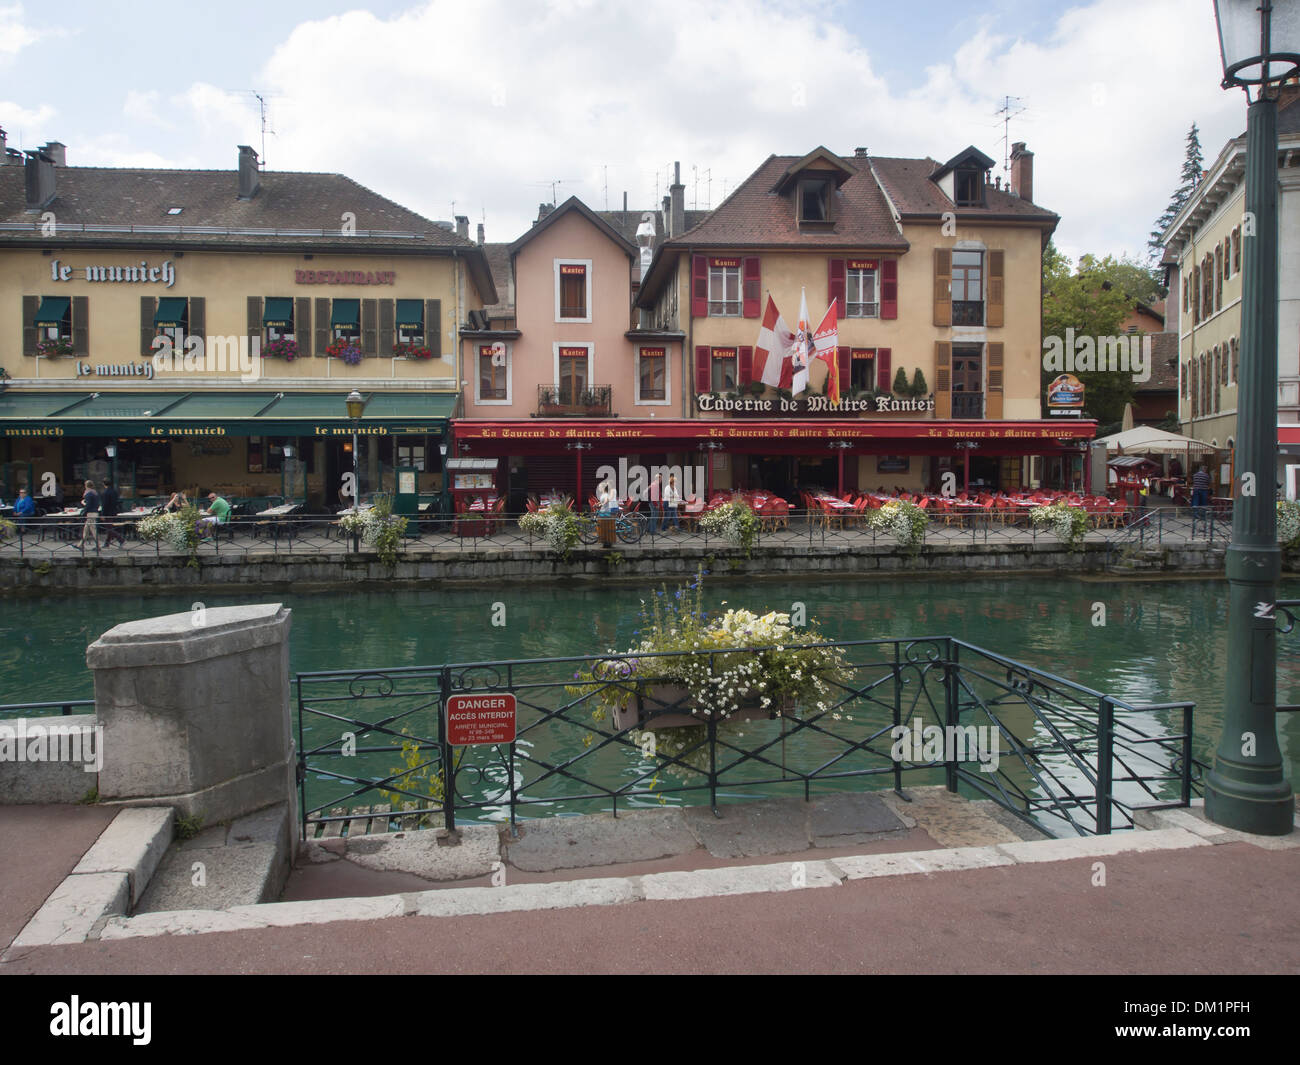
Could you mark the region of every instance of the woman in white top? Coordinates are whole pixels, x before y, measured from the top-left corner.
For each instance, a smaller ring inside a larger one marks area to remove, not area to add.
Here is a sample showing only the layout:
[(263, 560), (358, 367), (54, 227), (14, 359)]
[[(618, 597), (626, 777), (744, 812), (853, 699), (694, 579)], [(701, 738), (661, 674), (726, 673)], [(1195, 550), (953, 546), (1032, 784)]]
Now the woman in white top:
[[(670, 474), (668, 482), (663, 491), (663, 502), (667, 517), (671, 521), (673, 529), (680, 530), (679, 508), (681, 503), (681, 495), (676, 483), (676, 474)], [(668, 526), (665, 522), (665, 532)]]

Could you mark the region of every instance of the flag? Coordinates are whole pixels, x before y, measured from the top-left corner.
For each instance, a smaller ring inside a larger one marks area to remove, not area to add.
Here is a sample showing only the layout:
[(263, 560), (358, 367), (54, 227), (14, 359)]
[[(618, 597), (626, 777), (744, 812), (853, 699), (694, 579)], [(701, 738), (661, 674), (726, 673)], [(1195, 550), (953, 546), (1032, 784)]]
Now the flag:
[(794, 337), (794, 349), (792, 353), (791, 393), (797, 395), (806, 389), (808, 382), (808, 367), (812, 354), (809, 317), (806, 299), (806, 291), (801, 289), (801, 302), (798, 324)]
[(838, 403), (840, 399), (840, 388), (837, 345), (838, 341), (837, 312), (837, 301), (833, 299), (821, 323), (813, 335), (813, 345), (816, 358), (826, 362), (828, 366), (828, 373), (825, 392), (831, 403)]
[(758, 339), (755, 348), (752, 367), (752, 378), (770, 386), (780, 386), (783, 366), (787, 361), (793, 346), (794, 337), (779, 312), (771, 296), (769, 294)]

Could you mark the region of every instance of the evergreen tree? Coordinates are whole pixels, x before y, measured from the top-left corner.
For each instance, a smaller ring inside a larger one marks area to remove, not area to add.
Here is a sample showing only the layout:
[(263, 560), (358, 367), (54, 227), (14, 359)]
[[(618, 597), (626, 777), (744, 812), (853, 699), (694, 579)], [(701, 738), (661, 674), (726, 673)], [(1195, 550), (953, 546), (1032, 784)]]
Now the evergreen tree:
[(1201, 179), (1203, 171), (1203, 159), (1197, 126), (1194, 121), (1186, 139), (1185, 157), (1180, 176), (1180, 182), (1165, 210), (1155, 223), (1148, 242), (1148, 246), (1152, 263), (1158, 262), (1163, 250), (1161, 239), (1164, 232), (1185, 206)]
[(918, 366), (914, 371), (910, 391), (912, 396), (918, 398), (926, 396), (929, 390), (927, 382), (921, 369)]
[(893, 384), (893, 392), (898, 395), (906, 395), (908, 391), (908, 380), (905, 369), (900, 366), (897, 370)]

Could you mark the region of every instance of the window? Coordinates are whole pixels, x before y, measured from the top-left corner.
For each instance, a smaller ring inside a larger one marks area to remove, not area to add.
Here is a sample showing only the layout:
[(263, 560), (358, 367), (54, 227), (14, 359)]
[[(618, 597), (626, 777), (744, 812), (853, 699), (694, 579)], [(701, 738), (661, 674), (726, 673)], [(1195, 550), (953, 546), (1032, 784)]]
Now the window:
[(732, 391), (736, 388), (737, 376), (737, 348), (732, 348), (712, 348), (711, 385), (713, 391), (724, 392)]
[(710, 261), (708, 280), (708, 312), (710, 316), (739, 316), (742, 312), (741, 277), (739, 260), (730, 259), (726, 260), (716, 259)]
[(395, 324), (398, 344), (420, 347), (425, 346), (425, 310), (423, 301), (418, 299), (397, 299), (395, 311)]
[(666, 401), (666, 349), (641, 347), (639, 351), (638, 376), (639, 390), (639, 401)]
[(876, 354), (875, 349), (865, 348), (866, 349), (854, 348), (851, 352), (851, 360), (850, 379), (848, 383), (841, 382), (841, 389), (846, 387), (861, 391), (866, 390), (874, 390), (876, 386)]
[(332, 304), (330, 324), (332, 341), (347, 341), (360, 346), (360, 299), (333, 299)]
[(830, 193), (831, 183), (828, 179), (818, 178), (807, 178), (799, 182), (799, 222), (830, 222)]
[(952, 253), (952, 277), (951, 284), (952, 306), (952, 324), (966, 326), (984, 325), (983, 298), (983, 253), (979, 251), (959, 250)]
[(1231, 365), (1231, 381), (1234, 385), (1239, 383), (1238, 370), (1238, 339), (1234, 337), (1230, 342), (1231, 353), (1230, 357)]
[(41, 297), (39, 307), (32, 322), (36, 329), (38, 341), (63, 341), (71, 344), (72, 332), (71, 297)]
[(955, 175), (955, 205), (960, 206), (981, 206), (983, 202), (983, 187), (982, 172), (977, 170), (956, 170)]
[(479, 377), (479, 401), (504, 401), (508, 399), (508, 383), (507, 378), (508, 362), (506, 346), (502, 343), (480, 345), (478, 349)]
[(425, 438), (420, 436), (397, 437), (395, 451), (395, 466), (400, 467), (413, 468), (423, 473), (426, 469), (425, 459), (426, 451)]
[(582, 402), (582, 395), (589, 388), (588, 367), (589, 350), (585, 347), (560, 347), (558, 352), (559, 402), (565, 405), (576, 405)]
[(287, 338), (295, 338), (294, 315), (294, 301), (290, 298), (275, 298), (269, 297), (264, 300), (263, 313), (263, 325), (266, 331), (266, 340), (268, 344), (277, 340)]
[(880, 312), (879, 299), (879, 278), (878, 265), (875, 260), (848, 260), (846, 275), (846, 292), (845, 309), (846, 317), (878, 317)]
[(555, 260), (555, 280), (556, 322), (591, 322), (591, 260)]
[(168, 336), (175, 348), (183, 350), (189, 330), (189, 302), (188, 298), (160, 297), (153, 318), (155, 336)]

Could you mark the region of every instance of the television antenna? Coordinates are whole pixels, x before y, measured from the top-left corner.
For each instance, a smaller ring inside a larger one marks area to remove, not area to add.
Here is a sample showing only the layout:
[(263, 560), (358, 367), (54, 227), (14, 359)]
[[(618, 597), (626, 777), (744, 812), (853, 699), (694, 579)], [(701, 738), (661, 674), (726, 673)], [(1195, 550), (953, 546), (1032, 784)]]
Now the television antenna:
[(579, 179), (552, 179), (548, 181), (536, 182), (530, 183), (531, 187), (539, 187), (544, 188), (549, 187), (551, 191), (551, 205), (557, 206), (557, 187), (566, 184), (574, 185)]
[(1002, 139), (1004, 148), (1004, 176), (1009, 174), (1009, 123), (1011, 119), (1024, 113), (1028, 109), (1022, 105), (1023, 98), (1006, 95), (1001, 108), (996, 111), (995, 115), (1000, 117), (1004, 128), (1004, 135)]
[(255, 90), (249, 90), (258, 102), (260, 119), (261, 141), (260, 169), (266, 169), (266, 139), (268, 132), (272, 135), (276, 135), (276, 131), (269, 128), (269, 121), (268, 114), (269, 110), (268, 101), (272, 98), (272, 94)]

